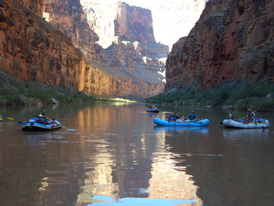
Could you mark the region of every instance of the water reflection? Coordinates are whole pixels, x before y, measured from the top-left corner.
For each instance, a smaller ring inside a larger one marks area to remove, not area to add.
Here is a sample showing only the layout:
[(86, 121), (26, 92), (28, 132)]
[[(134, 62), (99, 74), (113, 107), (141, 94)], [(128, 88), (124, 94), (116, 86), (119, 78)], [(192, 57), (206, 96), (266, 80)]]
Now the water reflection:
[(157, 133), (163, 132), (165, 133), (169, 133), (173, 134), (178, 133), (185, 134), (183, 133), (188, 133), (190, 137), (194, 137), (196, 133), (197, 134), (205, 134), (209, 132), (209, 129), (206, 127), (181, 127), (163, 126), (154, 126), (153, 130)]
[(167, 206), (184, 204), (184, 205), (188, 203), (194, 203), (197, 201), (193, 200), (175, 200), (163, 199), (159, 199), (139, 198), (123, 198), (118, 200), (114, 200), (112, 197), (106, 196), (95, 196), (94, 199), (94, 203), (90, 204), (87, 204), (90, 206), (97, 205), (102, 205), (101, 203), (106, 203), (108, 204), (102, 204), (105, 205), (111, 206), (112, 205), (117, 205), (116, 203), (120, 203), (118, 205), (127, 206), (133, 206), (148, 205)]
[[(24, 132), (24, 136), (26, 137), (28, 147), (29, 146), (46, 145), (46, 144), (54, 142), (61, 143), (68, 143), (72, 142), (70, 141), (66, 138), (68, 134), (69, 134), (67, 130), (64, 129), (63, 131), (57, 131), (51, 132), (53, 131), (37, 132)], [(70, 131), (74, 131), (76, 130), (72, 130)]]
[(259, 141), (267, 141), (267, 140), (269, 136), (269, 129), (238, 129), (226, 128), (228, 129), (223, 129), (223, 137), (230, 142), (234, 143), (238, 141), (254, 142)]
[(186, 165), (184, 165), (186, 160), (180, 155), (175, 154), (170, 152), (164, 152), (158, 151), (153, 154), (153, 160), (151, 172), (151, 177), (149, 180), (149, 186), (146, 190), (152, 191), (148, 195), (149, 198), (177, 200), (195, 200), (192, 205), (201, 205), (201, 201), (197, 194), (198, 187), (193, 183), (192, 176), (186, 173)]
[[(154, 115), (146, 114), (132, 108), (123, 108), (123, 114), (128, 114), (122, 117), (119, 110), (111, 108), (106, 108), (105, 110), (101, 110), (103, 114), (99, 118), (104, 118), (104, 121), (97, 122), (97, 127), (101, 128), (100, 124), (106, 124), (105, 128), (108, 132), (101, 137), (99, 142), (95, 142), (94, 148), (97, 152), (89, 156), (84, 165), (86, 170), (84, 184), (81, 188), (82, 192), (78, 195), (77, 202), (78, 205), (90, 203), (94, 204), (99, 202), (98, 196), (106, 197), (112, 201), (105, 201), (106, 205), (117, 203), (127, 205), (134, 200), (133, 204), (154, 205), (161, 200), (169, 205), (186, 203), (187, 201), (193, 205), (201, 205), (201, 200), (196, 196), (197, 188), (192, 179), (191, 175), (186, 174), (185, 166), (178, 165), (185, 160), (176, 157), (178, 156), (167, 150), (165, 135), (160, 132), (164, 131), (162, 127), (156, 137), (150, 131), (153, 125), (152, 119)], [(197, 131), (206, 129), (197, 128)], [(115, 115), (109, 115), (115, 112)], [(111, 120), (116, 117), (115, 121)]]
[[(153, 114), (143, 113), (147, 107), (141, 104), (117, 104), (97, 103), (95, 104), (60, 105), (56, 109), (50, 107), (46, 108), (48, 115), (61, 121), (65, 127), (74, 131), (64, 129), (43, 133), (21, 132), (21, 126), (14, 121), (0, 123), (0, 205), (52, 205), (75, 206), (120, 204), (127, 205), (159, 205), (163, 202), (167, 205), (179, 204), (183, 206), (188, 205), (271, 205), (274, 201), (272, 194), (274, 190), (273, 177), (274, 166), (273, 162), (274, 152), (273, 129), (259, 130), (239, 130), (222, 128), (219, 123), (226, 111), (213, 108), (205, 108), (198, 110), (186, 107), (182, 113), (194, 110), (200, 116), (207, 116), (212, 120), (208, 127), (191, 128), (181, 127), (164, 127), (156, 126), (153, 122), (154, 115), (161, 117), (165, 113)], [(11, 116), (19, 120), (23, 120), (40, 112), (40, 108), (25, 107), (12, 109), (14, 115), (4, 114), (4, 116)], [(171, 107), (165, 111), (174, 111), (175, 109)], [(165, 109), (158, 107), (162, 112)]]
[(98, 201), (107, 205), (111, 205), (117, 203), (124, 205), (156, 205), (160, 202), (162, 203), (158, 205), (170, 205), (186, 203), (192, 203), (192, 205), (201, 205), (201, 200), (196, 196), (197, 189), (190, 175), (186, 174), (185, 166), (176, 165), (185, 160), (178, 158), (174, 159), (177, 155), (166, 151), (164, 139), (158, 140), (158, 144), (162, 144), (162, 147), (157, 146), (158, 149), (151, 154), (152, 162), (144, 165), (139, 161), (143, 158), (138, 158), (137, 162), (131, 160), (133, 159), (125, 156), (120, 160), (112, 161), (113, 157), (108, 153), (98, 154), (90, 163), (86, 162), (86, 164), (94, 165), (93, 161), (97, 162), (90, 172), (86, 172), (85, 184), (82, 188), (82, 193), (78, 195), (78, 204), (89, 203), (97, 205)]

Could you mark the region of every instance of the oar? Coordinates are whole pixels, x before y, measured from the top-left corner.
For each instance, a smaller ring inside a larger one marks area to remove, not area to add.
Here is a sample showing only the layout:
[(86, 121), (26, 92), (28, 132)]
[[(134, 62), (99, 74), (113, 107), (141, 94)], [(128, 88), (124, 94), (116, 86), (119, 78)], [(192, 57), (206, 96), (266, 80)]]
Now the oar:
[[(60, 126), (62, 127), (69, 131), (73, 131), (73, 129), (69, 129), (62, 125)], [(51, 119), (47, 117), (45, 117), (49, 120), (53, 121), (55, 121)]]
[(14, 120), (14, 118), (10, 117), (6, 117), (2, 116), (2, 118), (5, 118), (10, 120)]
[[(51, 121), (55, 121), (47, 117), (45, 118)], [(68, 130), (69, 129), (64, 126), (62, 125), (60, 126)]]
[(62, 127), (68, 130), (68, 128), (64, 127), (66, 126), (61, 125)]

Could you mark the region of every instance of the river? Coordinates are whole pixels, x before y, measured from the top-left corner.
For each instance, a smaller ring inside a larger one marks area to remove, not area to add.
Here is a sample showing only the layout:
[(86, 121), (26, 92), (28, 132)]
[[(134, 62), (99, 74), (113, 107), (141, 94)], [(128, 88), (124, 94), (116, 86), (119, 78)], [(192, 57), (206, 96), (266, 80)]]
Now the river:
[[(39, 106), (9, 107), (0, 107), (0, 114), (5, 117), (11, 117), (15, 120), (4, 119), (0, 124), (0, 206), (77, 206), (142, 205), (169, 206), (173, 205), (188, 206), (236, 206), (241, 205), (255, 206), (262, 205), (266, 206), (274, 205), (274, 123), (273, 113), (256, 113), (270, 121), (270, 127), (266, 129), (232, 129), (224, 128), (220, 121), (228, 117), (229, 111), (221, 108), (185, 106), (181, 107), (156, 105), (162, 111), (158, 114), (146, 113), (149, 104), (113, 102), (100, 102), (96, 103), (67, 104)], [(199, 128), (161, 127), (155, 125), (152, 119), (156, 117), (165, 118), (175, 111), (186, 116), (193, 110), (197, 117), (207, 117), (211, 121), (208, 126)], [(46, 115), (50, 118), (59, 120), (64, 127), (59, 130), (48, 132), (27, 132), (21, 131), (21, 121), (25, 122), (28, 118), (39, 114), (43, 109), (47, 110)], [(245, 116), (245, 111), (235, 111), (236, 118), (241, 118)]]

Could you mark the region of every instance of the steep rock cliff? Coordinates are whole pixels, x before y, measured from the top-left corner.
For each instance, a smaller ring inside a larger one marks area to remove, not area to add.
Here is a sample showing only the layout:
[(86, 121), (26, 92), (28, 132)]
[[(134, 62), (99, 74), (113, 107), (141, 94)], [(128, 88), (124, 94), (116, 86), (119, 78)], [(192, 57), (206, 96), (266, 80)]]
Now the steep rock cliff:
[(226, 80), (239, 79), (246, 79), (253, 82), (261, 81), (274, 82), (274, 41), (273, 36), (274, 8), (274, 1), (268, 0), (239, 0), (235, 1), (221, 0), (211, 0), (207, 2), (206, 7), (199, 20), (186, 38), (181, 38), (173, 47), (171, 52), (168, 56), (166, 67), (166, 81), (165, 92), (174, 88), (181, 88), (191, 84), (195, 88), (211, 88), (221, 83)]
[[(36, 15), (41, 16), (43, 12), (43, 0), (19, 0), (19, 2), (20, 2), (30, 9), (30, 10), (36, 14)], [(5, 2), (4, 0), (3, 3)]]
[[(100, 64), (106, 63), (113, 69), (119, 69), (119, 71), (109, 69), (103, 69), (108, 75), (111, 74), (117, 78), (127, 76), (131, 81), (133, 85), (126, 89), (127, 93), (131, 94), (128, 88), (137, 88), (149, 89), (151, 84), (159, 84), (154, 91), (147, 91), (144, 93), (153, 94), (158, 94), (164, 90), (164, 72), (165, 60), (168, 53), (168, 47), (160, 44), (156, 44), (153, 31), (152, 18), (150, 10), (137, 7), (131, 7), (125, 3), (119, 1), (112, 4), (104, 4), (101, 2), (93, 3), (93, 1), (77, 1), (73, 0), (61, 1), (44, 0), (45, 8), (44, 17), (58, 28), (70, 36), (74, 44), (84, 52), (85, 56), (90, 53), (88, 60), (97, 62), (99, 56)], [(110, 87), (109, 91), (112, 91), (116, 86), (109, 83), (105, 83)], [(109, 42), (108, 48), (101, 42)], [(132, 90), (132, 94), (144, 92)], [(119, 87), (119, 92), (124, 93), (123, 88)], [(158, 47), (153, 53), (151, 47)], [(104, 52), (98, 44), (105, 48)], [(139, 51), (141, 46), (144, 53)], [(97, 59), (93, 57), (95, 53)], [(98, 47), (92, 47), (93, 44)], [(133, 45), (142, 45), (138, 47)], [(106, 68), (106, 65), (101, 67)], [(121, 39), (126, 41), (119, 41)]]
[(135, 81), (139, 79), (146, 79), (150, 82), (161, 81), (164, 85), (165, 77), (164, 73), (165, 71), (165, 63), (167, 55), (169, 52), (167, 45), (160, 44), (155, 42), (153, 27), (152, 15), (150, 10), (138, 7), (132, 6), (120, 1), (111, 3), (108, 3), (99, 1), (81, 0), (86, 14), (88, 23), (92, 29), (98, 34), (99, 38), (98, 44), (105, 48), (105, 54), (110, 66), (115, 69), (125, 73), (131, 77)]
[(58, 0), (43, 0), (43, 16), (46, 21), (56, 26), (56, 28), (65, 33), (72, 41), (74, 45), (82, 51), (85, 57), (93, 61), (102, 61), (106, 62), (103, 49), (95, 43), (99, 40), (98, 35), (90, 28), (86, 20), (86, 16), (84, 12), (81, 4), (79, 0), (68, 0), (64, 1)]
[[(85, 23), (85, 13), (78, 13), (82, 8), (78, 0), (70, 1), (45, 1), (25, 0), (21, 1), (17, 0), (2, 0), (0, 3), (0, 68), (5, 70), (10, 75), (20, 80), (27, 81), (34, 80), (57, 86), (65, 84), (90, 94), (114, 96), (126, 96), (143, 97), (152, 96), (163, 91), (164, 85), (157, 77), (152, 77), (153, 81), (149, 81), (141, 78), (133, 79), (125, 73), (118, 71), (114, 71), (109, 66), (105, 57), (103, 48), (95, 43), (97, 39), (96, 35)], [(53, 25), (44, 20), (52, 17), (59, 19), (58, 23)], [(48, 15), (52, 10), (59, 6), (59, 12), (61, 16), (54, 15), (52, 16)], [(38, 15), (46, 14), (44, 19)], [(30, 6), (35, 11), (33, 11), (24, 5)], [(147, 72), (148, 76), (153, 76), (151, 72)], [(72, 19), (67, 17), (74, 14)], [(60, 29), (66, 30), (68, 31), (60, 31)]]
[[(142, 79), (132, 80), (128, 75), (118, 72), (112, 72), (112, 70), (108, 65), (101, 62), (94, 53), (95, 58), (89, 58), (93, 55), (83, 55), (83, 51), (75, 47), (71, 38), (52, 25), (48, 23), (42, 18), (36, 15), (42, 11), (36, 10), (33, 12), (27, 7), (17, 0), (0, 0), (0, 68), (5, 70), (10, 75), (20, 80), (27, 81), (34, 80), (57, 86), (65, 84), (90, 94), (114, 96), (129, 96), (142, 97), (151, 96), (163, 90), (164, 85), (154, 81), (148, 82)], [(32, 1), (23, 1), (23, 2), (30, 6)], [(97, 52), (95, 47), (93, 51)]]

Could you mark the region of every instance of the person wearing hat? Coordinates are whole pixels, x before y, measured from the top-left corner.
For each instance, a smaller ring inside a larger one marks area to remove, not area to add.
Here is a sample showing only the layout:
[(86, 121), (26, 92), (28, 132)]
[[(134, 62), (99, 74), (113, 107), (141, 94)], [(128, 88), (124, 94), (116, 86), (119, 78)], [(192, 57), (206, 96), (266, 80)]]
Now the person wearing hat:
[(254, 120), (255, 115), (256, 116), (254, 112), (250, 109), (248, 109), (248, 112), (246, 118), (250, 121)]
[(40, 113), (39, 117), (46, 117), (45, 112), (46, 114), (46, 110), (44, 110)]

